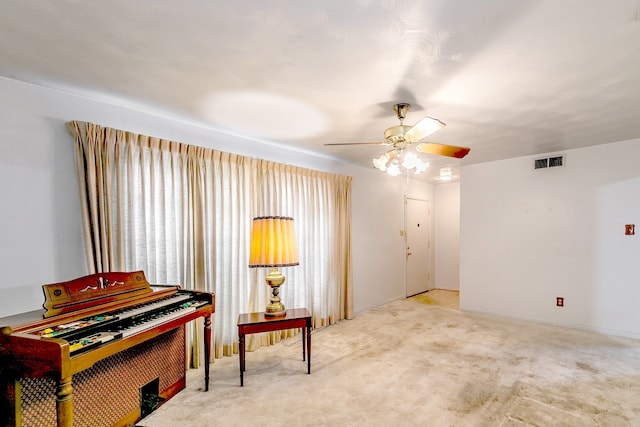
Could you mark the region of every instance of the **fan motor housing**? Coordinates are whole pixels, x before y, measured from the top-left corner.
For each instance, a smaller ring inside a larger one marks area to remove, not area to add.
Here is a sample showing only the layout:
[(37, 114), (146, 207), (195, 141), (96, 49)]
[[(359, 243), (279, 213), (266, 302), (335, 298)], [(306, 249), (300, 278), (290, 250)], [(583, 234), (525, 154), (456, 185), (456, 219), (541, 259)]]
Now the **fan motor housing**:
[(401, 143), (405, 141), (404, 134), (413, 126), (401, 125), (398, 125), (387, 128), (384, 133), (384, 137), (386, 142), (393, 144)]

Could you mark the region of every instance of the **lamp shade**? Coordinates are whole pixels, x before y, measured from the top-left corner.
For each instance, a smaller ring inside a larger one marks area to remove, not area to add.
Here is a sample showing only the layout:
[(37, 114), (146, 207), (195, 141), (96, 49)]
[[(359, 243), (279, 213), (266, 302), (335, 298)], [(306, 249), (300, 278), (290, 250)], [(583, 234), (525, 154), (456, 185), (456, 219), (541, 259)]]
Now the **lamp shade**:
[(257, 217), (253, 219), (251, 238), (250, 251), (249, 267), (279, 267), (294, 266), (299, 264), (294, 224), (293, 218), (289, 217), (273, 216), (266, 216), (264, 217)]

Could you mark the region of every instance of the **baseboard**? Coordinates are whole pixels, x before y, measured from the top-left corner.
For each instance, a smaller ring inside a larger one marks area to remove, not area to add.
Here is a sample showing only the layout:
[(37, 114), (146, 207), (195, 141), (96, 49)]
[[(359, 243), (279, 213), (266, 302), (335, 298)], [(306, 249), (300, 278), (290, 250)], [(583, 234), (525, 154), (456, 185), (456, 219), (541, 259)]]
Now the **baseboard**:
[(543, 319), (538, 319), (512, 316), (481, 311), (479, 310), (464, 310), (461, 306), (460, 311), (465, 313), (482, 315), (485, 316), (521, 321), (560, 327), (571, 329), (587, 331), (597, 333), (613, 336), (635, 339), (640, 339), (640, 334), (632, 332), (606, 328), (601, 328), (588, 325), (579, 324), (568, 322), (555, 322)]

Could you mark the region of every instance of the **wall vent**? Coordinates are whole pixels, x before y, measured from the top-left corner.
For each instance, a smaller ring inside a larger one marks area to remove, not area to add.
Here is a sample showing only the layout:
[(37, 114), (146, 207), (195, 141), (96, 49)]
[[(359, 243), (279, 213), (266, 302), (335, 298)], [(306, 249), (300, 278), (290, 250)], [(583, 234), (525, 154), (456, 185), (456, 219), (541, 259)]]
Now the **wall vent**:
[(561, 167), (565, 166), (565, 155), (554, 155), (552, 156), (547, 156), (540, 158), (534, 159), (534, 168), (535, 170)]

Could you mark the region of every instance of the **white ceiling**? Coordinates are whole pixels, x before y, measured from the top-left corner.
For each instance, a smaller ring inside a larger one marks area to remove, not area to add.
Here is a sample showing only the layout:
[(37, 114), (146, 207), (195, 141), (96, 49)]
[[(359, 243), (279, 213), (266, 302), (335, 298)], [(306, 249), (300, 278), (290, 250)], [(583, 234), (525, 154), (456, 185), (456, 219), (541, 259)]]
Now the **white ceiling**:
[(371, 167), (371, 159), (386, 150), (380, 146), (325, 147), (324, 143), (381, 141), (384, 129), (398, 123), (391, 106), (399, 101), (413, 104), (405, 123), (411, 125), (427, 114), (447, 123), (446, 128), (428, 137), (427, 141), (472, 147), (466, 159), (429, 158), (433, 175), (439, 168), (551, 152), (640, 137), (640, 0), (350, 0), (312, 1), (290, 0), (0, 0), (0, 75), (154, 111), (160, 111), (236, 134), (287, 144)]

